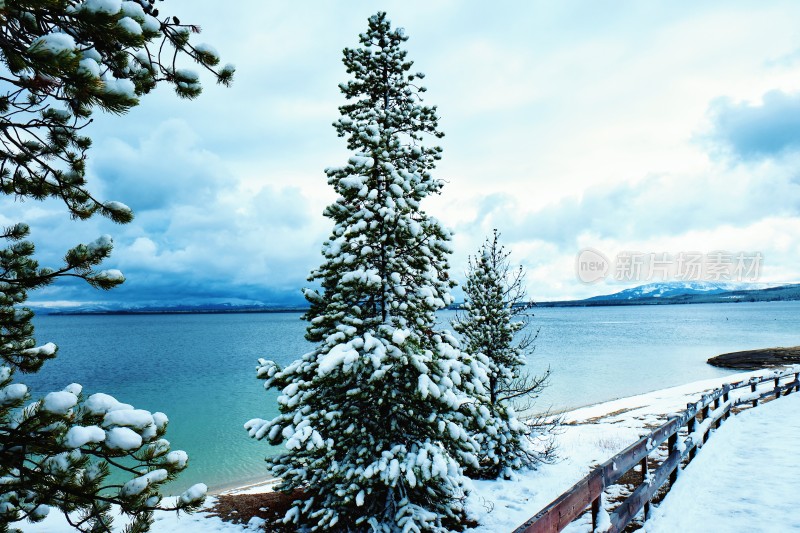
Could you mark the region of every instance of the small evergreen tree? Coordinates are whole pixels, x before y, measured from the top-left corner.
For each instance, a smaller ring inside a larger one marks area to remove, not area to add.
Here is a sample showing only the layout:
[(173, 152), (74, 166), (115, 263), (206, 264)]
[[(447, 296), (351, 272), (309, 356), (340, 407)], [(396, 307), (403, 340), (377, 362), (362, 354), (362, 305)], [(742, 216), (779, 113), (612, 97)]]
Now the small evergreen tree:
[[(0, 192), (22, 199), (62, 199), (73, 218), (86, 219), (97, 213), (123, 224), (132, 220), (132, 211), (121, 202), (97, 200), (86, 187), (85, 163), (92, 140), (82, 132), (96, 109), (122, 115), (162, 81), (172, 85), (180, 97), (195, 98), (201, 90), (197, 73), (178, 64), (188, 58), (213, 73), (219, 82), (229, 84), (233, 73), (231, 65), (215, 70), (219, 60), (213, 47), (189, 43), (191, 34), (200, 31), (197, 27), (180, 23), (176, 16), (159, 19), (153, 0), (0, 0)], [(112, 242), (109, 235), (69, 249), (60, 268), (41, 268), (35, 258), (27, 224), (19, 223), (0, 231), (5, 246), (0, 250), (0, 482), (0, 532), (8, 532), (15, 521), (40, 521), (52, 507), (64, 513), (71, 524), (80, 531), (111, 532), (112, 503), (131, 518), (127, 533), (148, 531), (154, 509), (163, 508), (158, 488), (186, 467), (187, 457), (183, 451), (171, 451), (165, 436), (167, 416), (140, 410), (99, 392), (84, 399), (81, 385), (73, 384), (33, 402), (25, 385), (15, 381), (17, 373), (37, 372), (58, 350), (52, 342), (36, 346), (31, 310), (24, 307), (29, 291), (41, 288), (64, 276), (79, 277), (98, 289), (109, 289), (125, 282), (119, 270), (95, 270), (111, 254)], [(203, 500), (206, 488), (200, 483), (184, 493), (170, 509), (195, 510)], [(107, 480), (112, 469), (131, 479), (117, 485)]]
[(409, 532), (463, 529), (463, 465), (476, 466), (477, 443), (471, 436), (473, 425), (488, 423), (475, 398), (485, 396), (486, 368), (481, 361), (463, 354), (451, 334), (435, 330), (435, 312), (452, 302), (449, 290), (454, 284), (447, 275), (450, 233), (419, 208), (421, 200), (440, 191), (442, 183), (430, 175), (442, 149), (421, 144), (425, 135), (440, 137), (436, 108), (422, 105), (418, 83), (423, 74), (411, 73), (412, 63), (401, 46), (407, 39), (401, 29), (392, 29), (384, 12), (370, 17), (368, 31), (360, 36), (361, 48), (344, 50), (344, 64), (354, 79), (339, 86), (349, 102), (339, 108), (342, 116), (334, 125), (354, 154), (344, 167), (327, 169), (328, 182), (340, 196), (324, 213), (334, 221), (333, 232), (323, 247), (324, 262), (308, 279), (321, 282), (322, 291), (304, 290), (311, 307), (304, 317), (309, 323), (306, 337), (318, 347), (283, 369), (271, 361), (260, 360), (258, 375), (268, 387), (283, 389), (278, 399), (280, 415), (271, 420), (253, 419), (245, 425), (251, 436), (286, 446), (286, 453), (267, 459), (273, 474), (281, 479), (281, 491), (303, 490), (304, 498), (295, 502), (283, 521), (310, 530)]
[(499, 243), (499, 233), (495, 230), (491, 239), (485, 241), (476, 257), (470, 258), (465, 289), (464, 312), (453, 321), (453, 327), (462, 337), (464, 348), (467, 352), (484, 355), (488, 361), (489, 393), (488, 406), (497, 425), (490, 431), (481, 430), (475, 436), (481, 447), (479, 456), (480, 468), (469, 474), (484, 477), (509, 476), (511, 470), (548, 460), (553, 454), (552, 439), (548, 439), (548, 429), (552, 423), (546, 416), (523, 424), (517, 417), (513, 403), (522, 400), (532, 401), (545, 385), (550, 373), (549, 369), (541, 376), (533, 376), (523, 370), (537, 333), (524, 333), (529, 317), (527, 312), (533, 304), (527, 300), (523, 267), (511, 268), (508, 258), (510, 254)]

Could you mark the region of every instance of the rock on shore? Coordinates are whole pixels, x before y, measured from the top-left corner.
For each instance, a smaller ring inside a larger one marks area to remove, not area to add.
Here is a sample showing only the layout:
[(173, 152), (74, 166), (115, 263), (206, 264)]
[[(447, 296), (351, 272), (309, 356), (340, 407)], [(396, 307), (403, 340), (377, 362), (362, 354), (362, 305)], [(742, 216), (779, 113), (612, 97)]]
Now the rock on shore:
[(800, 364), (800, 346), (794, 347), (782, 347), (742, 351), (723, 354), (713, 357), (707, 360), (708, 363), (715, 366), (734, 369), (749, 370), (781, 366), (795, 364)]

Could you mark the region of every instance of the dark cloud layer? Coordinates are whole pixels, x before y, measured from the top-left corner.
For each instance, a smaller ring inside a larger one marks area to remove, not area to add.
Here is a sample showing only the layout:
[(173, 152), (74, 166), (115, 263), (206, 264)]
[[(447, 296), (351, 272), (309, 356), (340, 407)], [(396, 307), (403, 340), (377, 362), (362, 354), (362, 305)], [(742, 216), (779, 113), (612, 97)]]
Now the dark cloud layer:
[(230, 177), (217, 155), (198, 146), (199, 136), (182, 121), (170, 120), (160, 124), (146, 137), (133, 146), (116, 137), (101, 140), (93, 152), (89, 170), (100, 179), (99, 187), (106, 199), (123, 201), (137, 211), (166, 208), (191, 196), (195, 201), (210, 201), (217, 188)]
[(94, 290), (86, 284), (75, 280), (59, 280), (55, 285), (37, 291), (31, 301), (31, 305), (36, 306), (44, 302), (47, 307), (53, 307), (52, 302), (73, 302), (69, 306), (82, 305), (120, 307), (120, 308), (185, 306), (230, 303), (240, 305), (273, 305), (297, 306), (306, 303), (300, 290), (293, 287), (270, 287), (263, 283), (257, 284), (232, 284), (224, 277), (202, 276), (192, 279), (156, 272), (126, 271), (128, 278), (124, 285), (109, 291)]
[(31, 294), (32, 302), (100, 302), (124, 305), (193, 305), (225, 302), (293, 305), (304, 302), (299, 292), (309, 271), (316, 265), (327, 222), (320, 214), (323, 206), (312, 203), (302, 190), (284, 181), (254, 178), (245, 191), (218, 155), (204, 147), (200, 139), (180, 120), (168, 120), (154, 126), (147, 135), (134, 142), (112, 137), (102, 140), (96, 147), (90, 170), (99, 197), (122, 201), (134, 208), (136, 217), (132, 223), (119, 226), (97, 215), (88, 221), (71, 221), (63, 205), (57, 201), (14, 201), (10, 198), (0, 198), (0, 223), (7, 225), (22, 220), (30, 225), (41, 266), (60, 267), (64, 252), (80, 243), (89, 243), (102, 234), (111, 234), (115, 244), (112, 255), (101, 268), (119, 268), (127, 278), (125, 285), (109, 292), (95, 291), (84, 283), (65, 280)]

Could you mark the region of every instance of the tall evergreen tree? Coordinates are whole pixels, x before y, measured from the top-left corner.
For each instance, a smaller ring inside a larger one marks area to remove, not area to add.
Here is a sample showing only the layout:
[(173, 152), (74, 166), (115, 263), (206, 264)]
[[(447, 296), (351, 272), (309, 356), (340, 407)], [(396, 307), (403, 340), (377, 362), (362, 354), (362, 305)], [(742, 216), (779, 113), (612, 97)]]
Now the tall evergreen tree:
[(324, 262), (308, 279), (321, 283), (322, 291), (304, 290), (311, 307), (304, 317), (309, 322), (306, 337), (318, 347), (283, 369), (271, 361), (260, 360), (258, 375), (268, 387), (283, 389), (278, 401), (281, 414), (271, 420), (253, 419), (246, 426), (252, 436), (285, 445), (287, 452), (267, 460), (273, 474), (282, 479), (281, 490), (303, 489), (305, 499), (295, 502), (283, 521), (313, 530), (360, 531), (443, 531), (463, 528), (463, 465), (476, 466), (477, 444), (471, 436), (471, 425), (485, 422), (474, 396), (485, 395), (486, 366), (461, 352), (450, 333), (436, 330), (434, 313), (452, 302), (448, 273), (449, 232), (419, 208), (424, 197), (439, 193), (443, 183), (430, 175), (442, 149), (423, 145), (424, 136), (440, 138), (436, 108), (421, 104), (419, 79), (401, 46), (407, 39), (401, 29), (392, 29), (384, 12), (370, 17), (367, 32), (360, 35), (361, 48), (344, 49), (344, 64), (353, 78), (339, 87), (349, 102), (339, 108), (342, 116), (334, 125), (354, 154), (344, 167), (327, 169), (328, 182), (340, 196), (324, 212), (335, 224), (331, 235), (323, 247)]
[(489, 399), (487, 405), (496, 424), (490, 431), (480, 430), (475, 436), (481, 447), (479, 456), (480, 468), (469, 474), (485, 477), (509, 476), (512, 470), (547, 460), (553, 455), (552, 440), (548, 438), (548, 416), (522, 423), (516, 415), (513, 402), (523, 400), (531, 401), (544, 387), (549, 376), (549, 369), (541, 376), (532, 376), (524, 368), (536, 334), (524, 332), (528, 322), (528, 311), (532, 304), (527, 299), (523, 267), (512, 268), (509, 261), (510, 254), (499, 242), (499, 235), (496, 229), (491, 238), (486, 240), (476, 256), (470, 258), (466, 282), (464, 311), (453, 321), (453, 327), (462, 337), (464, 349), (470, 353), (484, 355), (488, 361)]
[[(196, 26), (183, 24), (175, 17), (160, 18), (153, 0), (0, 0), (0, 192), (22, 199), (60, 198), (73, 218), (86, 219), (98, 213), (122, 224), (130, 221), (134, 214), (121, 202), (99, 200), (86, 188), (86, 159), (92, 141), (84, 132), (95, 109), (122, 115), (162, 81), (173, 86), (179, 96), (193, 99), (201, 92), (198, 73), (179, 64), (192, 61), (213, 73), (219, 82), (229, 84), (234, 69), (230, 65), (216, 70), (219, 59), (211, 46), (191, 43), (191, 34), (200, 31)], [(0, 231), (5, 246), (0, 249), (0, 496), (0, 532), (10, 531), (14, 522), (42, 520), (52, 507), (64, 513), (72, 525), (80, 531), (111, 532), (112, 503), (131, 518), (128, 533), (147, 531), (152, 521), (152, 511), (162, 507), (159, 488), (186, 467), (187, 457), (183, 451), (171, 451), (165, 436), (167, 416), (138, 409), (99, 392), (85, 399), (77, 383), (33, 401), (26, 386), (16, 381), (17, 373), (37, 372), (58, 350), (52, 342), (36, 346), (31, 310), (24, 307), (29, 291), (41, 288), (64, 276), (81, 278), (96, 288), (109, 289), (125, 282), (121, 271), (96, 268), (111, 254), (112, 242), (108, 235), (66, 251), (62, 267), (41, 268), (35, 258), (27, 224), (19, 223)], [(186, 491), (171, 508), (191, 511), (201, 505), (206, 489), (201, 483)], [(111, 470), (126, 476), (120, 484), (108, 480)]]

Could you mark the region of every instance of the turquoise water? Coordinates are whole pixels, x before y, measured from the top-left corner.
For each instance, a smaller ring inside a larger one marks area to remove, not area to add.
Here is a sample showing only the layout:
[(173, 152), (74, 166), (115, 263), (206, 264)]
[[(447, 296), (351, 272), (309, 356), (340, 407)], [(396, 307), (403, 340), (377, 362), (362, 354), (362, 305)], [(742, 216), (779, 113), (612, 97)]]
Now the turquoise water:
[[(21, 377), (37, 395), (77, 382), (83, 384), (85, 393), (105, 392), (139, 408), (164, 411), (171, 418), (167, 437), (176, 449), (184, 449), (190, 454), (190, 466), (170, 488), (176, 493), (197, 482), (205, 482), (213, 489), (263, 478), (265, 471), (263, 458), (274, 451), (265, 443), (250, 440), (242, 425), (253, 417), (269, 418), (275, 414), (275, 392), (263, 390), (262, 382), (254, 378), (256, 361), (260, 356), (285, 364), (312, 348), (303, 338), (305, 325), (298, 314), (257, 314), (100, 316), (42, 316), (35, 318), (38, 342), (56, 342), (60, 348), (58, 358), (47, 363), (40, 374)], [(574, 407), (731, 373), (705, 364), (707, 358), (724, 352), (782, 345), (800, 345), (800, 302), (771, 303), (536, 309), (532, 326), (542, 328), (529, 364), (534, 373), (550, 366), (553, 371), (551, 385), (535, 404), (542, 410)], [(442, 322), (451, 319), (453, 313), (442, 313)]]

